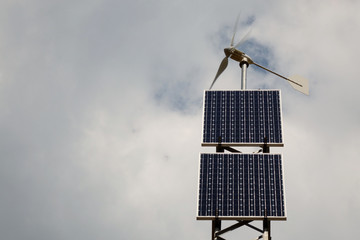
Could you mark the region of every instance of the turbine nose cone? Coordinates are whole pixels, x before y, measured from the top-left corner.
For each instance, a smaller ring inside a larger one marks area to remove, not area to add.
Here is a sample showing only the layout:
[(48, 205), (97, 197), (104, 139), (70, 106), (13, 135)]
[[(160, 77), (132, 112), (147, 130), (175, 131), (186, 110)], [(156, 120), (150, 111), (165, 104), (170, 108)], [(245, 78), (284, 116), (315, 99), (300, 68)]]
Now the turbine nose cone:
[(224, 51), (225, 54), (228, 58), (231, 54), (231, 48), (225, 48)]

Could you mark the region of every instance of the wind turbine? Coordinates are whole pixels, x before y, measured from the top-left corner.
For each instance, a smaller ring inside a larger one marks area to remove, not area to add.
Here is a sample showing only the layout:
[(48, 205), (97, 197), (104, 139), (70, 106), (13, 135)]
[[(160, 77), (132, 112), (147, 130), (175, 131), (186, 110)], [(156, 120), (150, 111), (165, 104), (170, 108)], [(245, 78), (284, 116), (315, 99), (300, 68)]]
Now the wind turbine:
[(251, 59), (248, 55), (241, 51), (237, 49), (243, 42), (245, 42), (250, 32), (240, 41), (234, 46), (234, 41), (238, 20), (238, 18), (235, 25), (234, 33), (231, 40), (230, 47), (224, 49), (225, 56), (220, 65), (216, 75), (210, 87), (210, 90), (218, 78), (223, 72), (226, 68), (228, 64), (228, 59), (230, 58), (240, 63), (240, 67), (242, 68), (242, 74), (241, 89), (246, 89), (246, 70), (249, 65), (252, 64), (280, 77), (288, 81), (293, 88), (298, 91), (306, 95), (309, 95), (309, 89), (308, 80), (298, 75), (288, 78), (281, 75), (265, 67), (258, 64)]

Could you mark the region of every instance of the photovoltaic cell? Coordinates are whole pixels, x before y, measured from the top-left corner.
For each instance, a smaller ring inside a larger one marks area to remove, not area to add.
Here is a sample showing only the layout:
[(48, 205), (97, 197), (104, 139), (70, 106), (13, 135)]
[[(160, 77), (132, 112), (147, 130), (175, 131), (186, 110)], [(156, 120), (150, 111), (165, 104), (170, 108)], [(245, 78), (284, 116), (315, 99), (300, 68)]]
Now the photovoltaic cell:
[(254, 154), (232, 153), (228, 154), (220, 153), (202, 153), (200, 157), (199, 192), (198, 199), (198, 209), (197, 220), (209, 220), (214, 219), (217, 215), (219, 219), (250, 220), (255, 220), (264, 219), (265, 211), (269, 220), (286, 220), (285, 204), (282, 171), (282, 163), (280, 154)]
[(283, 146), (280, 90), (238, 90), (218, 91), (206, 90), (204, 96), (204, 104), (202, 146), (214, 146), (218, 144), (220, 136), (223, 145), (232, 146), (259, 146), (263, 144), (265, 136), (269, 146)]

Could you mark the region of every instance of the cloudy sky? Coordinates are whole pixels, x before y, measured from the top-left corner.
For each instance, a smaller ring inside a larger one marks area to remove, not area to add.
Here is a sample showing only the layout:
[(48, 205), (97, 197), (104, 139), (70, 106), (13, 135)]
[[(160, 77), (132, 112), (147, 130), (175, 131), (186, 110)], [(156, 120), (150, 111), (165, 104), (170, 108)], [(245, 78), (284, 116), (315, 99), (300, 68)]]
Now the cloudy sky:
[[(310, 97), (293, 90), (287, 82), (252, 66), (248, 69), (248, 89), (281, 89), (285, 147), (270, 149), (275, 153), (282, 153), (284, 161), (288, 220), (272, 223), (272, 239), (349, 239), (358, 236), (357, 224), (360, 214), (360, 182), (358, 149), (360, 132), (359, 82), (360, 2), (348, 0), (318, 1), (279, 1), (153, 0), (66, 0), (43, 1), (1, 0), (0, 5), (0, 229), (2, 239), (60, 239), (96, 240), (102, 239), (209, 239), (211, 230), (210, 221), (196, 221), (196, 208), (199, 152), (215, 152), (215, 148), (201, 148), (202, 110), (203, 91), (210, 86), (231, 37), (236, 16), (240, 13), (237, 41), (252, 28), (250, 38), (240, 48), (258, 62), (286, 76), (300, 74), (310, 80)], [(215, 85), (213, 89), (240, 89), (240, 71), (237, 63), (230, 61), (227, 69)], [(252, 230), (240, 229), (227, 235), (228, 239), (252, 239), (259, 235)]]

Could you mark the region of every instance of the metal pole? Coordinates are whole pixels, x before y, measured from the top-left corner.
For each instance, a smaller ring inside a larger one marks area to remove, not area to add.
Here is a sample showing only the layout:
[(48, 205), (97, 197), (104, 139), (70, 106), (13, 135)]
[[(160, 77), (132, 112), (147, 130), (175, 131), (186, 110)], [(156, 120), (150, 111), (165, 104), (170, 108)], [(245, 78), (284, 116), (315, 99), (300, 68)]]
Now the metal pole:
[[(221, 230), (221, 221), (218, 217), (218, 211), (216, 208), (215, 219), (216, 220), (212, 220), (212, 240), (217, 240), (218, 238), (215, 233)], [(221, 236), (220, 239), (222, 239)]]
[(270, 220), (264, 219), (263, 222), (263, 230), (264, 228), (263, 239), (266, 240), (271, 240), (271, 225)]
[(264, 139), (264, 143), (262, 149), (263, 149), (263, 153), (270, 153), (270, 148), (267, 143), (267, 138), (265, 135)]
[[(216, 210), (215, 217), (214, 221), (213, 219), (212, 221), (212, 225), (211, 240), (217, 240), (217, 237), (215, 235), (216, 232), (221, 230), (221, 221), (218, 217), (219, 213), (218, 214), (218, 210)], [(216, 152), (224, 152), (224, 148), (221, 145), (221, 143), (222, 139), (220, 135), (218, 138), (218, 145), (216, 147)]]
[(271, 240), (271, 223), (269, 219), (268, 221), (267, 214), (267, 209), (265, 208), (264, 218), (263, 223), (263, 239), (266, 240)]
[(244, 60), (240, 62), (240, 66), (242, 69), (241, 84), (241, 90), (245, 90), (246, 88), (246, 82), (247, 72), (247, 68), (249, 64), (246, 60)]
[(215, 233), (221, 230), (221, 220), (219, 220), (216, 216), (216, 219), (214, 220), (212, 220), (212, 233), (211, 240), (217, 240), (218, 237), (215, 236)]

